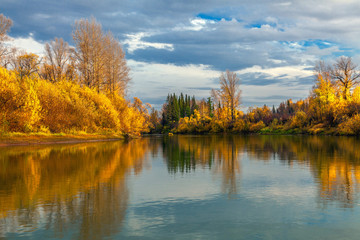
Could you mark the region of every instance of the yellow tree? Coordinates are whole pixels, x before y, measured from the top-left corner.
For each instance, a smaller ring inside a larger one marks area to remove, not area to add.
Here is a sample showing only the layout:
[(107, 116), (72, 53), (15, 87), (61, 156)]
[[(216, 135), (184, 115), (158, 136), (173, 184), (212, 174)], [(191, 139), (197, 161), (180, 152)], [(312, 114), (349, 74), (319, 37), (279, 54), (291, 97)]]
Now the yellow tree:
[(321, 60), (315, 67), (315, 72), (316, 78), (315, 85), (311, 93), (310, 100), (310, 108), (312, 112), (311, 115), (322, 122), (327, 121), (332, 122), (334, 117), (333, 114), (333, 110), (335, 106), (335, 102), (337, 101), (336, 92), (336, 87), (334, 83), (331, 78), (331, 73), (332, 69), (323, 62)]
[(35, 73), (38, 73), (39, 68), (41, 61), (41, 60), (38, 55), (32, 53), (20, 52), (20, 54), (16, 54), (15, 52), (11, 59), (11, 64), (13, 68), (16, 72), (21, 80), (25, 77), (29, 77)]
[(216, 99), (223, 106), (230, 110), (231, 120), (233, 122), (234, 122), (236, 114), (235, 113), (236, 109), (240, 106), (240, 103), (241, 91), (239, 87), (240, 85), (240, 80), (236, 73), (226, 70), (226, 74), (222, 73), (219, 79), (220, 79), (220, 89), (218, 90), (212, 90), (212, 94), (215, 100)]
[(359, 70), (358, 72), (357, 65), (353, 63), (351, 57), (349, 57), (341, 56), (336, 62), (331, 72), (332, 77), (336, 80), (336, 82), (340, 88), (340, 91), (342, 96), (344, 100), (348, 99), (350, 95), (350, 91), (354, 86), (358, 84), (358, 80), (360, 76), (360, 72)]

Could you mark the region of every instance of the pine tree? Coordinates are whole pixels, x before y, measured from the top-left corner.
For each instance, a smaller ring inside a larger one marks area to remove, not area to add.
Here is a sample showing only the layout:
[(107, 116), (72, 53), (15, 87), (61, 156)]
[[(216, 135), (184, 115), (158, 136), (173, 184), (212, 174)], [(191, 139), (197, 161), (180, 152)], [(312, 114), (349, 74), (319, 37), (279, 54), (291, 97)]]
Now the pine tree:
[(211, 117), (213, 117), (214, 114), (213, 113), (214, 106), (213, 105), (211, 97), (208, 97), (207, 106), (208, 104), (208, 115)]
[(190, 110), (191, 108), (191, 114), (195, 113), (194, 112), (194, 110), (198, 110), (198, 104), (197, 106), (195, 96), (193, 96), (191, 101), (191, 105)]
[(184, 96), (182, 92), (179, 98), (179, 101), (180, 115), (181, 118), (185, 117), (185, 107), (186, 109), (185, 103)]

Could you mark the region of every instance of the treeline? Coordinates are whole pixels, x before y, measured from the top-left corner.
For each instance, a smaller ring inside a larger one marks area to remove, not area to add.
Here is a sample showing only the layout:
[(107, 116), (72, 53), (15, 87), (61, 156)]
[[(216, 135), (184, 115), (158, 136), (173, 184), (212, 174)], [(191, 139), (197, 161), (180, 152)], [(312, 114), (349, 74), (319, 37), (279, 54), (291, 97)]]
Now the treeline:
[[(235, 73), (228, 71), (220, 75), (220, 89), (211, 91), (211, 98), (194, 101), (196, 106), (190, 116), (180, 115), (169, 96), (163, 107), (163, 114), (155, 121), (163, 123), (157, 125), (157, 131), (180, 133), (218, 133), (222, 132), (241, 133), (256, 133), (297, 134), (301, 133), (310, 134), (355, 135), (360, 135), (360, 86), (358, 86), (360, 76), (360, 72), (350, 57), (339, 57), (333, 66), (320, 61), (314, 68), (315, 83), (311, 92), (307, 98), (294, 102), (290, 99), (275, 106), (250, 107), (246, 113), (239, 110), (241, 93), (240, 86), (240, 80)], [(172, 122), (164, 120), (170, 113)], [(152, 121), (157, 118), (153, 116)]]
[(7, 34), (12, 24), (10, 19), (1, 14), (0, 21), (0, 132), (14, 132), (77, 133), (81, 132), (90, 133), (112, 133), (130, 135), (137, 135), (144, 132), (148, 132), (150, 125), (148, 111), (149, 107), (135, 97), (133, 103), (125, 99), (128, 84), (130, 80), (129, 69), (126, 64), (125, 54), (118, 40), (109, 32), (103, 32), (101, 25), (93, 18), (89, 19), (83, 19), (76, 21), (72, 35), (75, 46), (71, 47), (62, 39), (56, 38), (45, 45), (43, 57), (14, 48), (10, 48), (6, 43), (8, 39)]

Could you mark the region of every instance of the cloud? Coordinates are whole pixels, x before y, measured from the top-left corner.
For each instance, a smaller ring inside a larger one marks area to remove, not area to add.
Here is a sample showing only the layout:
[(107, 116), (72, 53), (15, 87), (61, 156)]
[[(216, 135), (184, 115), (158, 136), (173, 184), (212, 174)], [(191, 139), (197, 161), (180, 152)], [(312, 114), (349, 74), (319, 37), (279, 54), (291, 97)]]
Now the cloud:
[(309, 66), (297, 66), (299, 65), (293, 66), (276, 67), (272, 68), (263, 68), (260, 66), (255, 65), (250, 68), (246, 68), (236, 72), (241, 76), (241, 75), (254, 73), (259, 74), (266, 79), (272, 79), (276, 78), (280, 80), (289, 79), (294, 79), (312, 76), (313, 75), (313, 71), (309, 70)]
[(124, 41), (123, 40), (123, 44), (127, 46), (127, 49), (129, 53), (133, 53), (136, 50), (141, 49), (145, 49), (151, 47), (151, 48), (160, 49), (164, 49), (170, 51), (174, 50), (173, 46), (172, 44), (162, 43), (158, 43), (146, 42), (141, 39), (144, 37), (153, 35), (151, 33), (139, 32), (141, 33), (131, 34), (127, 34), (126, 37), (129, 38)]
[(207, 27), (205, 26), (210, 23), (210, 24), (214, 24), (215, 22), (215, 21), (203, 19), (201, 18), (195, 18), (193, 19), (189, 19), (189, 23), (191, 23), (187, 25), (182, 23), (176, 26), (171, 30), (176, 31), (180, 31), (178, 32), (187, 31), (199, 31)]
[[(143, 99), (154, 105), (163, 104), (169, 92), (179, 94), (182, 92), (189, 95), (195, 95), (199, 98), (208, 97), (210, 93), (209, 89), (217, 87), (217, 84), (211, 80), (219, 77), (220, 72), (216, 71), (205, 65), (189, 65), (179, 66), (172, 64), (165, 64), (141, 62), (130, 60), (129, 59), (128, 64), (131, 69), (131, 76), (133, 80), (133, 84), (131, 85), (130, 96), (139, 96)], [(204, 88), (205, 85), (208, 88)]]
[[(170, 93), (194, 95), (199, 99), (210, 97), (210, 90), (219, 88), (219, 77), (221, 72), (213, 69), (209, 66), (203, 65), (187, 65), (179, 66), (171, 64), (148, 63), (129, 60), (129, 65), (132, 69), (131, 74), (133, 82), (129, 96), (140, 96), (143, 101), (148, 102), (160, 110), (169, 92)], [(258, 66), (253, 67), (237, 72), (241, 78), (242, 102), (243, 111), (250, 106), (256, 105), (261, 106), (265, 104), (270, 105), (277, 105), (281, 102), (289, 98), (296, 100), (305, 98), (308, 94), (313, 82), (313, 72), (305, 66), (301, 67), (296, 66), (290, 67), (264, 69)], [(259, 75), (250, 75), (254, 73)]]
[(31, 34), (27, 37), (25, 37), (11, 38), (7, 43), (9, 46), (18, 48), (19, 49), (26, 50), (26, 51), (34, 53), (38, 55), (42, 55), (44, 52), (44, 43), (38, 41), (34, 39), (32, 34)]
[(243, 94), (244, 105), (261, 101), (271, 102), (280, 100), (270, 97), (284, 91), (284, 97), (305, 98), (312, 84), (312, 68), (319, 59), (331, 61), (341, 55), (353, 56), (357, 61), (360, 48), (360, 19), (358, 15), (360, 8), (360, 2), (356, 0), (311, 0), (293, 1), (275, 0), (271, 1), (253, 0), (230, 0), (225, 2), (216, 0), (196, 1), (187, 0), (181, 1), (150, 0), (94, 1), (77, 0), (53, 1), (38, 0), (32, 1), (20, 0), (16, 1), (4, 0), (2, 4), (3, 13), (13, 19), (14, 25), (10, 34), (14, 39), (18, 39), (17, 45), (38, 53), (42, 43), (60, 36), (71, 43), (71, 31), (75, 20), (94, 16), (102, 24), (105, 31), (110, 30), (123, 44), (133, 75), (132, 95), (139, 96), (157, 104), (170, 92), (184, 92), (196, 95), (200, 98), (208, 96), (208, 89), (217, 87), (217, 79), (220, 73), (228, 69), (239, 73), (244, 87)]

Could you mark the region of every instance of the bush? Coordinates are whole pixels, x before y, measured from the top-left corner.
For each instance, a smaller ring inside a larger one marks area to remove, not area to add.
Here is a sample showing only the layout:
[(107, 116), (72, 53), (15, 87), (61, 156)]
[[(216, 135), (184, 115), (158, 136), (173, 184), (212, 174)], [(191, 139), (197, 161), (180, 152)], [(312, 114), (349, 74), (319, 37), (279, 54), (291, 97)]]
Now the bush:
[(29, 132), (72, 132), (76, 131), (104, 133), (105, 132), (113, 132), (136, 135), (142, 132), (147, 132), (149, 128), (149, 117), (145, 108), (139, 99), (134, 107), (122, 97), (117, 94), (106, 95), (88, 87), (82, 86), (76, 83), (64, 80), (56, 83), (52, 83), (42, 79), (23, 77), (20, 81), (14, 73), (3, 68), (0, 68), (0, 132), (12, 131)]
[(296, 112), (295, 116), (291, 118), (290, 127), (293, 128), (300, 128), (304, 127), (307, 121), (307, 117), (306, 113), (302, 111), (297, 111), (299, 112)]
[(264, 123), (262, 122), (264, 121), (260, 121), (256, 123), (250, 123), (249, 130), (251, 132), (258, 132), (262, 129), (266, 127)]
[(239, 133), (242, 132), (247, 132), (249, 129), (248, 124), (242, 119), (237, 119), (235, 123), (234, 124), (232, 131), (235, 132)]
[(356, 135), (360, 134), (360, 114), (356, 114), (339, 125), (339, 132), (340, 134), (351, 135)]
[(27, 132), (34, 131), (38, 125), (40, 118), (40, 114), (41, 106), (36, 93), (37, 82), (25, 77), (20, 82), (14, 73), (0, 67), (0, 112), (2, 121), (2, 125), (7, 126), (7, 130), (12, 131), (20, 131)]

